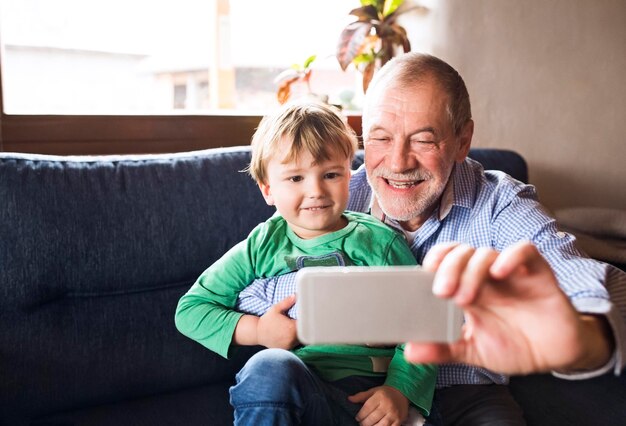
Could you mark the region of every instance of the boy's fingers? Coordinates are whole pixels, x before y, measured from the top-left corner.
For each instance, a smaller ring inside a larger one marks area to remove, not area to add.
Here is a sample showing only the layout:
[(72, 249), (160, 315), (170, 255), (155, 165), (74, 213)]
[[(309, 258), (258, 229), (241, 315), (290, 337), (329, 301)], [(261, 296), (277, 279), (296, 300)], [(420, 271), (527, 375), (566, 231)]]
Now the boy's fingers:
[(279, 312), (283, 313), (290, 309), (295, 303), (296, 302), (296, 298), (295, 294), (292, 294), (274, 305), (273, 308)]
[(348, 397), (350, 401), (356, 403), (363, 402), (367, 400), (369, 396), (366, 390), (363, 392), (359, 392), (355, 394)]
[(376, 405), (372, 406), (370, 398), (375, 392), (376, 388), (371, 388), (367, 390), (348, 397), (351, 402), (356, 403), (362, 403), (363, 405), (356, 415), (355, 420), (360, 423), (364, 420), (376, 409)]

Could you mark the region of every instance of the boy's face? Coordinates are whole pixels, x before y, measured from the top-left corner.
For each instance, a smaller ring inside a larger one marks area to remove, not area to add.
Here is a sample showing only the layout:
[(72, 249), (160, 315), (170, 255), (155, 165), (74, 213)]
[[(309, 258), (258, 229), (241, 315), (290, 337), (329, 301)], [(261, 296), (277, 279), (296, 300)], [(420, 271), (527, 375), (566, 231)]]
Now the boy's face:
[(267, 182), (258, 184), (268, 205), (274, 205), (287, 222), (291, 228), (300, 238), (307, 239), (323, 235), (340, 229), (345, 226), (345, 220), (342, 216), (348, 201), (351, 163), (349, 159), (338, 157), (316, 165), (313, 158), (309, 152), (302, 152), (297, 161), (283, 162), (288, 152), (291, 142), (282, 140), (278, 152), (266, 163), (267, 177)]

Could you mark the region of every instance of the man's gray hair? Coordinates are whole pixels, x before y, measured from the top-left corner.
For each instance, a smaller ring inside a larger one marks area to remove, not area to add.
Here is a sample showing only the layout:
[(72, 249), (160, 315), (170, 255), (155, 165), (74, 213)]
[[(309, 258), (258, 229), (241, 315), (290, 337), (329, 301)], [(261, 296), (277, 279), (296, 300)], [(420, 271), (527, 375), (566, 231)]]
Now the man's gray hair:
[[(447, 94), (446, 110), (456, 135), (459, 135), (464, 126), (471, 118), (471, 106), (468, 91), (462, 78), (456, 70), (443, 60), (429, 54), (410, 52), (399, 56), (396, 56), (375, 73), (374, 77), (368, 88), (368, 92), (377, 90), (380, 85), (392, 85), (409, 86), (424, 82), (431, 78), (435, 80)], [(367, 119), (368, 102), (366, 97), (363, 120)]]

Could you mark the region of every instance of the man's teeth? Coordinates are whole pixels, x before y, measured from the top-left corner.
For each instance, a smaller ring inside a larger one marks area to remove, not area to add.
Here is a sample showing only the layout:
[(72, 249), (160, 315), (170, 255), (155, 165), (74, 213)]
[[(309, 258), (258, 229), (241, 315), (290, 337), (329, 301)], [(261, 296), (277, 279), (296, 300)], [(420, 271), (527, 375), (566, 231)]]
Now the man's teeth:
[(408, 188), (417, 184), (420, 181), (413, 181), (409, 182), (403, 181), (401, 182), (397, 181), (387, 180), (387, 183), (391, 186), (395, 188)]

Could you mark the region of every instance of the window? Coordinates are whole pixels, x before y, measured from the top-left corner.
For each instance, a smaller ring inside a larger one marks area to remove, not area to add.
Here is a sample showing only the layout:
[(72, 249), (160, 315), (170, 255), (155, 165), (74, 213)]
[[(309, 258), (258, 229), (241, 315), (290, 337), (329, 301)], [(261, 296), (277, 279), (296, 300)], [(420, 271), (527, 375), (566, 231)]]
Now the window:
[(2, 0), (1, 40), (4, 46), (2, 69), (4, 84), (4, 111), (10, 114), (160, 114), (182, 109), (189, 112), (241, 111), (262, 113), (268, 106), (276, 102), (274, 78), (284, 69), (314, 54), (318, 55), (312, 76), (312, 88), (337, 100), (341, 91), (358, 89), (358, 74), (353, 70), (341, 71), (333, 55), (340, 31), (350, 19), (348, 12), (359, 4), (357, 0), (322, 0), (315, 2), (300, 0), (173, 0), (169, 1), (127, 0)]
[(261, 2), (245, 0), (57, 0), (0, 0), (0, 77), (2, 81), (2, 117), (0, 124), (2, 149), (44, 152), (152, 152), (250, 143), (249, 137), (267, 108), (277, 104), (275, 77), (283, 70), (316, 54), (310, 86), (313, 92), (329, 96), (330, 101), (359, 109), (361, 75), (354, 70), (341, 71), (333, 54), (342, 27), (354, 19), (347, 13), (360, 5), (359, 0), (266, 0)]

